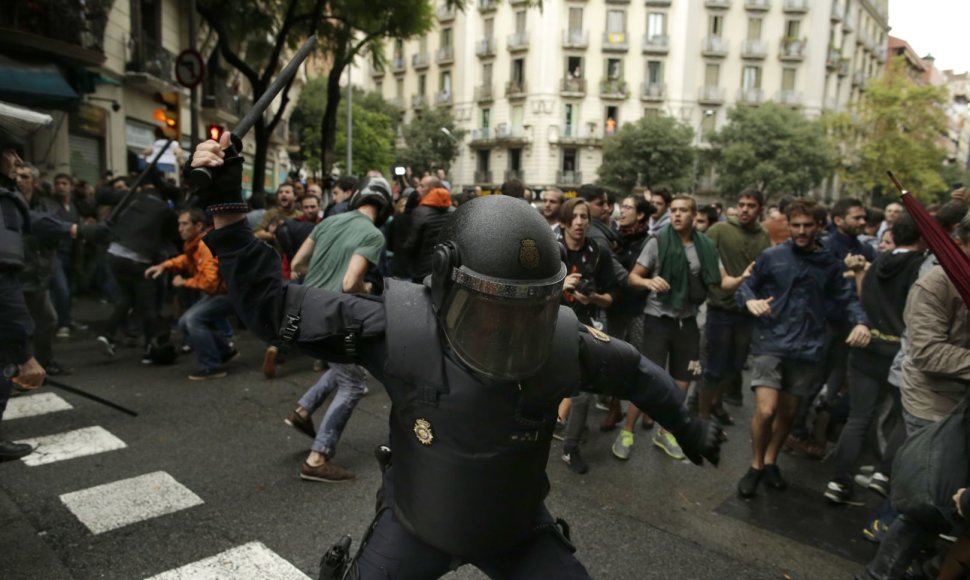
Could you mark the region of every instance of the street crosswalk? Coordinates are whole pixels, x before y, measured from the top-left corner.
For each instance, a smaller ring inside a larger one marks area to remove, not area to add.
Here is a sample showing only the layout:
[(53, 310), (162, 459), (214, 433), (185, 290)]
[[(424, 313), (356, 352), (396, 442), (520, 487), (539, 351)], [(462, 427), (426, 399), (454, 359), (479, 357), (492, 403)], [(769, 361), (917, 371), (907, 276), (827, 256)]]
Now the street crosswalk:
[[(205, 503), (204, 499), (164, 471), (154, 471), (140, 475), (69, 492), (59, 495), (60, 502), (93, 535), (105, 534), (141, 522), (148, 522), (184, 510), (197, 509)], [(185, 580), (270, 578), (288, 580), (307, 580), (307, 575), (259, 541), (252, 541), (195, 562), (191, 562), (153, 576), (148, 580)], [(20, 460), (28, 467), (50, 466), (44, 469), (56, 469), (58, 464), (64, 464), (68, 470), (73, 461), (80, 461), (105, 453), (132, 452), (126, 443), (103, 427), (95, 425), (58, 433), (18, 440), (36, 447), (35, 451)], [(74, 410), (72, 405), (54, 393), (44, 392), (12, 398), (3, 416), (3, 422), (42, 418), (46, 414)]]

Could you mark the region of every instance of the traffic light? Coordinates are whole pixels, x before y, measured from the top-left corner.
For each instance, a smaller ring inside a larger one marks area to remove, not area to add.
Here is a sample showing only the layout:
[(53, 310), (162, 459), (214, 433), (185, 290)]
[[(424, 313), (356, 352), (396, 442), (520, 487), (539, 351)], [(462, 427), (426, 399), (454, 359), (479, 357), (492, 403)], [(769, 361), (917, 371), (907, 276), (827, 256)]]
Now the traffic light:
[(155, 109), (154, 114), (154, 119), (162, 124), (162, 129), (165, 137), (178, 141), (181, 136), (180, 118), (181, 106), (181, 94), (179, 91), (155, 92), (154, 100), (164, 106)]
[(223, 127), (217, 124), (209, 124), (207, 127), (207, 138), (218, 142), (224, 130)]

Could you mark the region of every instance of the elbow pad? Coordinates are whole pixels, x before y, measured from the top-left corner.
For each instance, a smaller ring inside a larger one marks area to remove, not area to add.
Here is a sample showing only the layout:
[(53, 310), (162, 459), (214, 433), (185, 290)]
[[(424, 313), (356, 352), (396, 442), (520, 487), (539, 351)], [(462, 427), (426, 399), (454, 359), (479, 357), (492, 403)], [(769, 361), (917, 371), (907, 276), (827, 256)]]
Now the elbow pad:
[(640, 353), (631, 345), (624, 341), (612, 338), (600, 331), (585, 325), (579, 325), (580, 349), (580, 366), (584, 385), (625, 385), (630, 384), (637, 379), (639, 372)]

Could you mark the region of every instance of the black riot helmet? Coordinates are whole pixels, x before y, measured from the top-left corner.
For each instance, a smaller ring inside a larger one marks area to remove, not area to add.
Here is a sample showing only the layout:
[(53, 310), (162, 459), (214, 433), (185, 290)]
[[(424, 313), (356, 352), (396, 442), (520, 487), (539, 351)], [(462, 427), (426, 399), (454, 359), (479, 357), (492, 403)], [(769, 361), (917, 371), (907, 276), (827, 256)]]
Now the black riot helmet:
[(441, 230), (433, 256), (431, 281), (433, 305), (439, 324), (451, 347), (460, 360), (477, 372), (498, 380), (520, 380), (533, 375), (546, 363), (550, 353), (558, 315), (560, 297), (566, 272), (558, 245), (548, 224), (532, 206), (518, 199), (497, 195), (478, 198), (460, 205)]
[(391, 195), (391, 189), (387, 181), (382, 177), (368, 177), (360, 186), (357, 192), (354, 193), (350, 200), (349, 205), (351, 209), (357, 209), (366, 204), (371, 204), (378, 208), (378, 213), (375, 225), (379, 228), (385, 223), (390, 216), (393, 210), (393, 203)]

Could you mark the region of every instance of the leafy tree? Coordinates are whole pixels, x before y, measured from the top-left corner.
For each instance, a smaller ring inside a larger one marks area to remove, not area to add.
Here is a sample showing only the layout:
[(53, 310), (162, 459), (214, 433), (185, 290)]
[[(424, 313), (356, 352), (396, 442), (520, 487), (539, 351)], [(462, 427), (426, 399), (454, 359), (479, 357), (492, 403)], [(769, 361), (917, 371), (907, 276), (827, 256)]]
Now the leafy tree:
[[(434, 108), (419, 115), (403, 127), (403, 135), (406, 146), (397, 153), (398, 161), (411, 167), (415, 175), (420, 175), (425, 171), (440, 168), (447, 172), (453, 160), (457, 157), (464, 132), (456, 128), (454, 118), (449, 110), (441, 108)], [(441, 129), (447, 129), (447, 133)]]
[(835, 150), (828, 138), (824, 126), (820, 121), (807, 119), (801, 112), (772, 103), (767, 103), (756, 107), (740, 106), (729, 112), (729, 123), (711, 137), (710, 159), (717, 172), (719, 190), (727, 198), (735, 198), (744, 188), (755, 187), (766, 196), (803, 195), (820, 185), (833, 169)]
[(695, 155), (692, 144), (694, 134), (692, 129), (670, 117), (655, 116), (641, 118), (637, 122), (625, 124), (613, 135), (605, 138), (603, 148), (603, 161), (598, 171), (600, 183), (627, 193), (639, 184), (650, 188), (666, 187), (676, 191), (685, 191), (690, 183)]
[(909, 76), (902, 56), (892, 61), (884, 76), (869, 81), (864, 97), (850, 113), (830, 116), (827, 120), (830, 130), (843, 144), (844, 161), (837, 170), (846, 194), (869, 198), (874, 195), (893, 193), (885, 171), (891, 170), (906, 187), (925, 202), (931, 202), (947, 191), (947, 185), (941, 174), (946, 152), (940, 141), (946, 133), (947, 123), (945, 111), (946, 93), (944, 88), (918, 83)]
[[(353, 147), (354, 165), (358, 173), (374, 168), (386, 171), (394, 161), (394, 145), (395, 125), (399, 110), (377, 93), (367, 93), (355, 87), (353, 99)], [(326, 105), (327, 78), (318, 77), (310, 80), (301, 92), (297, 107), (290, 119), (291, 131), (298, 131), (302, 151), (306, 161), (307, 169), (315, 173), (321, 169), (321, 142), (319, 128)], [(346, 155), (346, 100), (338, 108), (335, 158), (340, 159)]]

